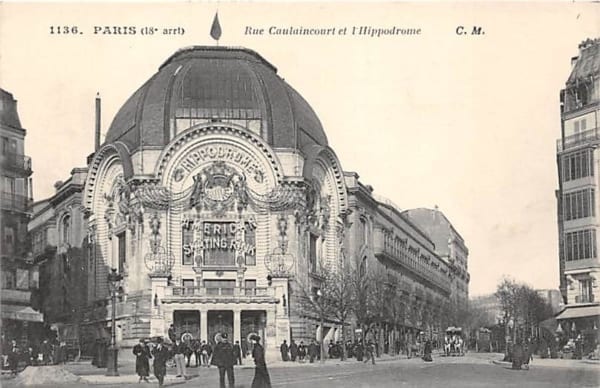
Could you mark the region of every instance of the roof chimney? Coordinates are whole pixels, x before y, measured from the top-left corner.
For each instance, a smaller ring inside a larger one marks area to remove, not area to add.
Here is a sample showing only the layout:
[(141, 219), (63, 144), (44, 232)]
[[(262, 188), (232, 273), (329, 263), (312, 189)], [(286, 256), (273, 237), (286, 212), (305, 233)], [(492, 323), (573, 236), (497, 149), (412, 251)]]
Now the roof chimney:
[(99, 93), (99, 91), (96, 96), (95, 103), (95, 146), (94, 150), (97, 151), (100, 146), (101, 121), (101, 101)]

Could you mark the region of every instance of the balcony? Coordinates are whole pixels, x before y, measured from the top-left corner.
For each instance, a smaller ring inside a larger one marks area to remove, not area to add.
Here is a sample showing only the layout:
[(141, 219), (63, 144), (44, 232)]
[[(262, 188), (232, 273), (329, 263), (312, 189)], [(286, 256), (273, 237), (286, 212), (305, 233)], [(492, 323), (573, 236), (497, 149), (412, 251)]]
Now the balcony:
[(385, 258), (394, 262), (400, 265), (431, 285), (439, 288), (449, 294), (451, 290), (450, 279), (433, 269), (419, 261), (419, 259), (411, 257), (409, 250), (395, 244), (387, 238), (383, 229), (375, 229), (374, 238), (374, 250), (375, 256)]
[(0, 291), (2, 304), (3, 303), (29, 304), (31, 299), (31, 291), (20, 290), (14, 289), (3, 289)]
[(32, 203), (32, 199), (26, 196), (14, 193), (15, 192), (2, 192), (1, 201), (0, 203), (3, 210), (10, 210), (15, 211), (26, 212)]
[(185, 287), (175, 286), (167, 288), (163, 301), (218, 301), (239, 302), (276, 301), (273, 288), (227, 288)]
[(558, 152), (566, 150), (577, 146), (582, 144), (600, 141), (600, 132), (599, 128), (594, 128), (580, 133), (564, 137), (564, 145), (563, 143), (563, 139), (557, 139), (557, 150)]
[(6, 170), (18, 171), (18, 172), (27, 174), (27, 175), (31, 174), (32, 170), (32, 165), (31, 158), (25, 155), (13, 153), (7, 153), (2, 155), (2, 167)]

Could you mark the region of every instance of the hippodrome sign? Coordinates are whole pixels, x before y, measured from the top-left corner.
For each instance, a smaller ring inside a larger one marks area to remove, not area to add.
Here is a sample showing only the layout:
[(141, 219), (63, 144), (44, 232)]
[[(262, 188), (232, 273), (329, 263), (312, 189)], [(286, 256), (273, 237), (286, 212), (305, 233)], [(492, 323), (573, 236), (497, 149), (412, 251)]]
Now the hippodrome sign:
[[(189, 152), (185, 158), (179, 163), (178, 174), (185, 171), (185, 175), (189, 174), (202, 163), (213, 161), (223, 161), (232, 163), (240, 167), (246, 175), (253, 178), (256, 182), (261, 183), (264, 179), (264, 173), (260, 167), (261, 165), (254, 156), (239, 148), (227, 145), (216, 145), (210, 144), (195, 148), (193, 151)], [(177, 177), (182, 180), (183, 175)]]

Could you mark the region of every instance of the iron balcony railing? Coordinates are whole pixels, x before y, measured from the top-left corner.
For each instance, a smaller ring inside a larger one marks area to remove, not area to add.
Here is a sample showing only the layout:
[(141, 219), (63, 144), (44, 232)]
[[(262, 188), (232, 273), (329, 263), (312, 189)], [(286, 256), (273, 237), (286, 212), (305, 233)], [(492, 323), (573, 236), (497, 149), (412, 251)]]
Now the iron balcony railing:
[(579, 145), (587, 143), (596, 141), (600, 141), (600, 128), (594, 128), (576, 134), (564, 137), (564, 139), (557, 139), (557, 151), (563, 151), (567, 149), (575, 147)]
[(25, 172), (31, 172), (32, 168), (32, 163), (30, 157), (22, 154), (12, 153), (6, 153), (1, 155), (2, 162), (2, 166), (7, 169), (13, 169)]
[(447, 292), (450, 292), (450, 279), (431, 266), (422, 262), (416, 255), (411, 254), (407, 246), (398, 243), (385, 234), (382, 229), (376, 228), (374, 235), (374, 252), (376, 256), (382, 255), (387, 257), (426, 280), (430, 283), (438, 286)]
[(192, 287), (175, 286), (169, 288), (167, 291), (167, 296), (176, 297), (234, 297), (247, 296), (270, 297), (274, 296), (273, 289), (264, 287), (265, 288), (230, 288)]
[(30, 206), (32, 202), (32, 199), (26, 196), (14, 193), (15, 192), (2, 192), (1, 203), (2, 209), (9, 210), (23, 211), (27, 211)]

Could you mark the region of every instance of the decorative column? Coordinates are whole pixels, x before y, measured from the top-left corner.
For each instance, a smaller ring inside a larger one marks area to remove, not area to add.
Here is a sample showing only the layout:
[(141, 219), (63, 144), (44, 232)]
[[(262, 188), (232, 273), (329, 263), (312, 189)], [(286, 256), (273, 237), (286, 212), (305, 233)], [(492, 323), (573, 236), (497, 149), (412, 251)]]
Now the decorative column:
[(171, 320), (172, 318), (166, 316), (166, 311), (163, 311), (164, 307), (162, 303), (163, 299), (168, 296), (168, 279), (170, 275), (174, 260), (173, 256), (161, 245), (161, 236), (160, 231), (161, 223), (158, 213), (154, 213), (149, 220), (150, 231), (151, 231), (149, 240), (150, 248), (150, 252), (145, 255), (144, 259), (146, 266), (150, 272), (149, 276), (151, 280), (152, 304), (151, 331), (152, 335), (165, 336), (167, 325), (166, 319)]
[(237, 309), (233, 311), (233, 342), (238, 341), (241, 345), (241, 310)]
[(201, 340), (206, 340), (208, 343), (208, 311), (199, 311), (200, 313), (200, 332)]
[(269, 308), (266, 312), (266, 326), (264, 342), (265, 356), (268, 362), (278, 361), (280, 358), (279, 347), (280, 343), (278, 341), (277, 334), (276, 317), (276, 313), (275, 308)]

